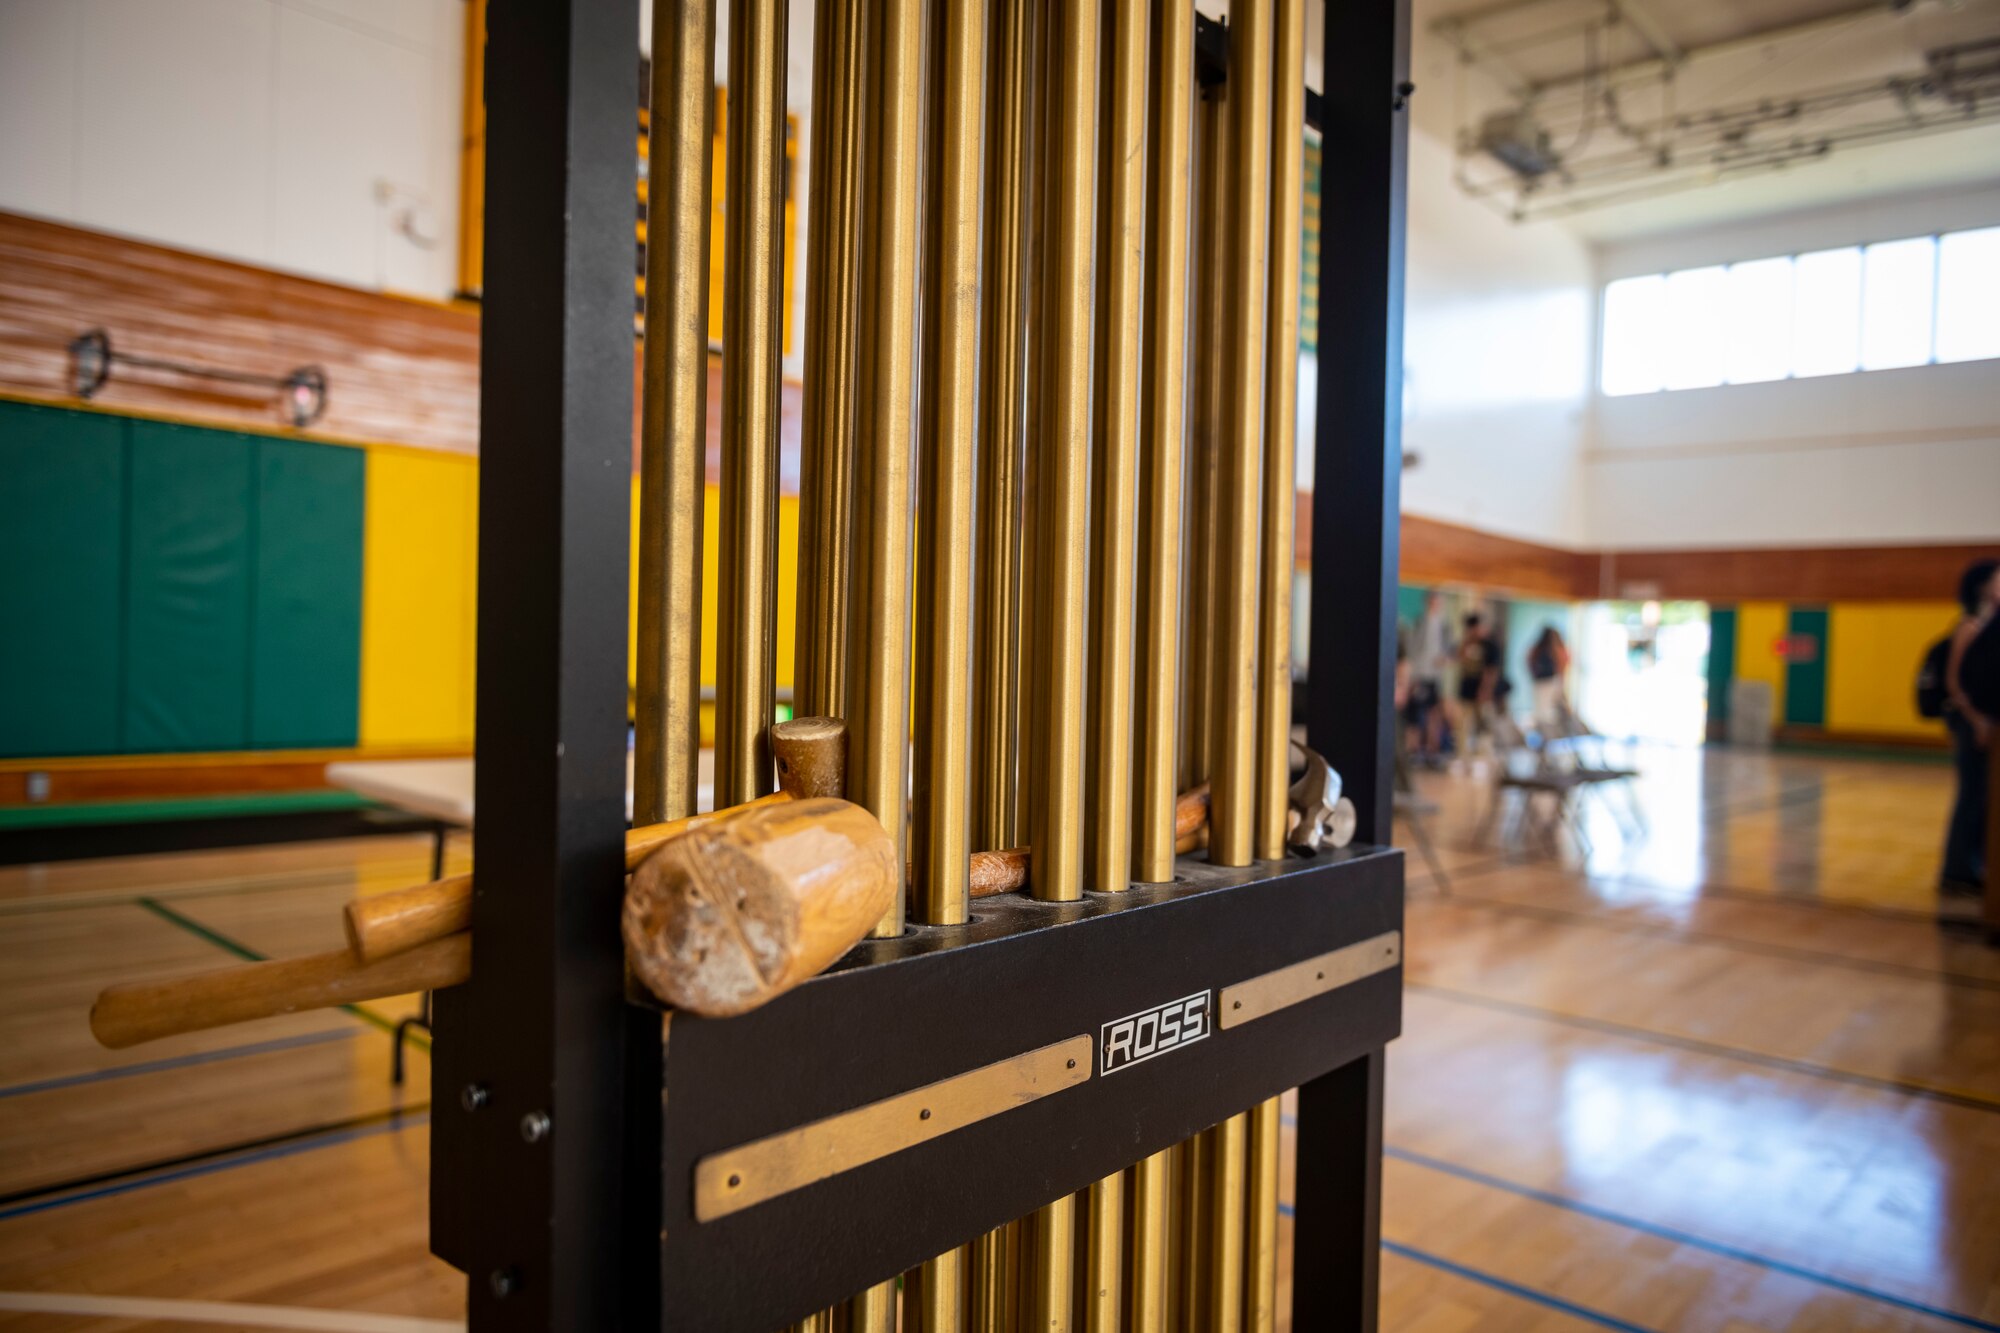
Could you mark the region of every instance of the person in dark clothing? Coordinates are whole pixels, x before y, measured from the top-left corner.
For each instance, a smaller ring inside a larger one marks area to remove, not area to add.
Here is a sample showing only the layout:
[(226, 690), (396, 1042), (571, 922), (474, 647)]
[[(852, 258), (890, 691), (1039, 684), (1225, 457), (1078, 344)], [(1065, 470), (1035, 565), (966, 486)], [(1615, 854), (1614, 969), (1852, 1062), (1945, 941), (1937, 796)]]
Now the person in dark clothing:
[(1469, 613), (1463, 619), (1463, 634), (1458, 651), (1459, 672), (1457, 694), (1461, 721), (1460, 732), (1464, 741), (1462, 753), (1471, 754), (1479, 738), (1490, 728), (1494, 710), (1502, 700), (1501, 649), (1487, 630), (1481, 613)]
[(1988, 559), (1972, 563), (1961, 578), (1959, 595), (1963, 616), (1952, 637), (1945, 673), (1946, 694), (1945, 719), (1951, 735), (1957, 782), (1956, 796), (1948, 827), (1940, 887), (1946, 896), (1975, 897), (1982, 895), (1986, 881), (1986, 828), (1990, 775), (1989, 748), (1994, 741), (1996, 713), (2000, 713), (2000, 560)]
[(1570, 656), (1562, 635), (1554, 625), (1546, 625), (1527, 654), (1526, 662), (1533, 694), (1533, 713), (1536, 724), (1545, 735), (1562, 734), (1568, 709), (1564, 695), (1564, 680), (1570, 664)]

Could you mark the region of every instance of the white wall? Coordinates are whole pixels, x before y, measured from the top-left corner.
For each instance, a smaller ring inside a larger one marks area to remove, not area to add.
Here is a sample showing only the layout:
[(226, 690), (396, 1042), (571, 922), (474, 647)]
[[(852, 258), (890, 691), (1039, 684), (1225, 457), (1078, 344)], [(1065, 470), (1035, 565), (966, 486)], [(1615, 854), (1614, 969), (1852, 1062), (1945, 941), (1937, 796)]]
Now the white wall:
[(0, 0), (0, 208), (366, 288), (443, 298), (456, 283), (464, 7), (461, 0)]
[[(1978, 542), (2000, 537), (2000, 360), (1594, 400), (1591, 447), (1583, 459), (1589, 544), (1615, 549)], [(1607, 246), (1598, 254), (1601, 279), (2000, 223), (2000, 186), (1854, 204)]]
[(1584, 539), (1580, 470), (1586, 429), (1595, 304), (1591, 258), (1584, 245), (1558, 226), (1514, 226), (1457, 190), (1451, 179), (1452, 155), (1447, 146), (1418, 127), (1411, 134), (1406, 282), (1404, 444), (1420, 461), (1403, 479), (1404, 510), (1544, 544), (1579, 545)]

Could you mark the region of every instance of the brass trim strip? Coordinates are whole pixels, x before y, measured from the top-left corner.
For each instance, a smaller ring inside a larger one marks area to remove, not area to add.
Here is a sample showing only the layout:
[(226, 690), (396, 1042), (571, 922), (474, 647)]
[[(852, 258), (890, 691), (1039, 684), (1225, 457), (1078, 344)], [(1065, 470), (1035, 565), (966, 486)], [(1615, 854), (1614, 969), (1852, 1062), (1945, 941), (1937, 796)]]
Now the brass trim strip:
[(1222, 989), (1219, 999), (1219, 1028), (1225, 1031), (1401, 964), (1401, 931), (1391, 931), (1275, 970)]
[(695, 1168), (694, 1211), (698, 1222), (709, 1222), (848, 1171), (1087, 1081), (1092, 1075), (1092, 1037), (1080, 1035), (703, 1158)]

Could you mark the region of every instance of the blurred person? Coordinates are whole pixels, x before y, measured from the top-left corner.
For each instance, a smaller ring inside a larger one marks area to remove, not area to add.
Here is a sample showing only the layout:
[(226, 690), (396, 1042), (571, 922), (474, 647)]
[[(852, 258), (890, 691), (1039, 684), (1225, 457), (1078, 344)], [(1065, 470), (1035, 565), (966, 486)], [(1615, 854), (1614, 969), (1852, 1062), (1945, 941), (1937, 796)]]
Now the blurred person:
[(1939, 890), (1947, 897), (1975, 898), (1983, 895), (1986, 882), (1986, 821), (1990, 784), (1989, 748), (1993, 745), (1996, 715), (2000, 713), (2000, 614), (2000, 560), (1984, 559), (1969, 565), (1959, 583), (1962, 618), (1951, 635), (1944, 675), (1946, 699), (1943, 715), (1951, 736), (1956, 776), (1956, 793), (1947, 833)]
[(1412, 749), (1415, 757), (1433, 765), (1442, 763), (1444, 718), (1443, 709), (1443, 682), (1451, 661), (1447, 622), (1439, 594), (1433, 591), (1426, 594), (1423, 617), (1419, 623), (1411, 668), (1412, 683), (1408, 717), (1417, 733)]
[(1459, 674), (1457, 691), (1461, 753), (1470, 756), (1481, 735), (1491, 728), (1494, 711), (1506, 697), (1501, 667), (1501, 649), (1487, 630), (1484, 617), (1478, 612), (1466, 614), (1457, 654)]
[(1527, 654), (1526, 664), (1531, 681), (1533, 716), (1536, 727), (1548, 736), (1566, 735), (1569, 712), (1566, 700), (1565, 681), (1571, 658), (1562, 634), (1553, 624), (1547, 624)]

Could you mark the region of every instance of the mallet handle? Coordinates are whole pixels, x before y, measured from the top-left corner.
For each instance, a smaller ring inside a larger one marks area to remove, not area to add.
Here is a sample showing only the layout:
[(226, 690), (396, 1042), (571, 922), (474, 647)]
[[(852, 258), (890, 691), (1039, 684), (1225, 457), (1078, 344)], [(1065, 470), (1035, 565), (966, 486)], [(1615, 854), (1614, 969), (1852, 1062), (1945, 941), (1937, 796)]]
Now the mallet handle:
[(117, 984), (101, 992), (89, 1016), (93, 1033), (102, 1045), (115, 1049), (170, 1036), (294, 1012), (442, 988), (462, 982), (471, 974), (471, 935), (461, 932), (376, 963), (360, 963), (345, 949), (299, 958), (262, 962), (156, 981)]

